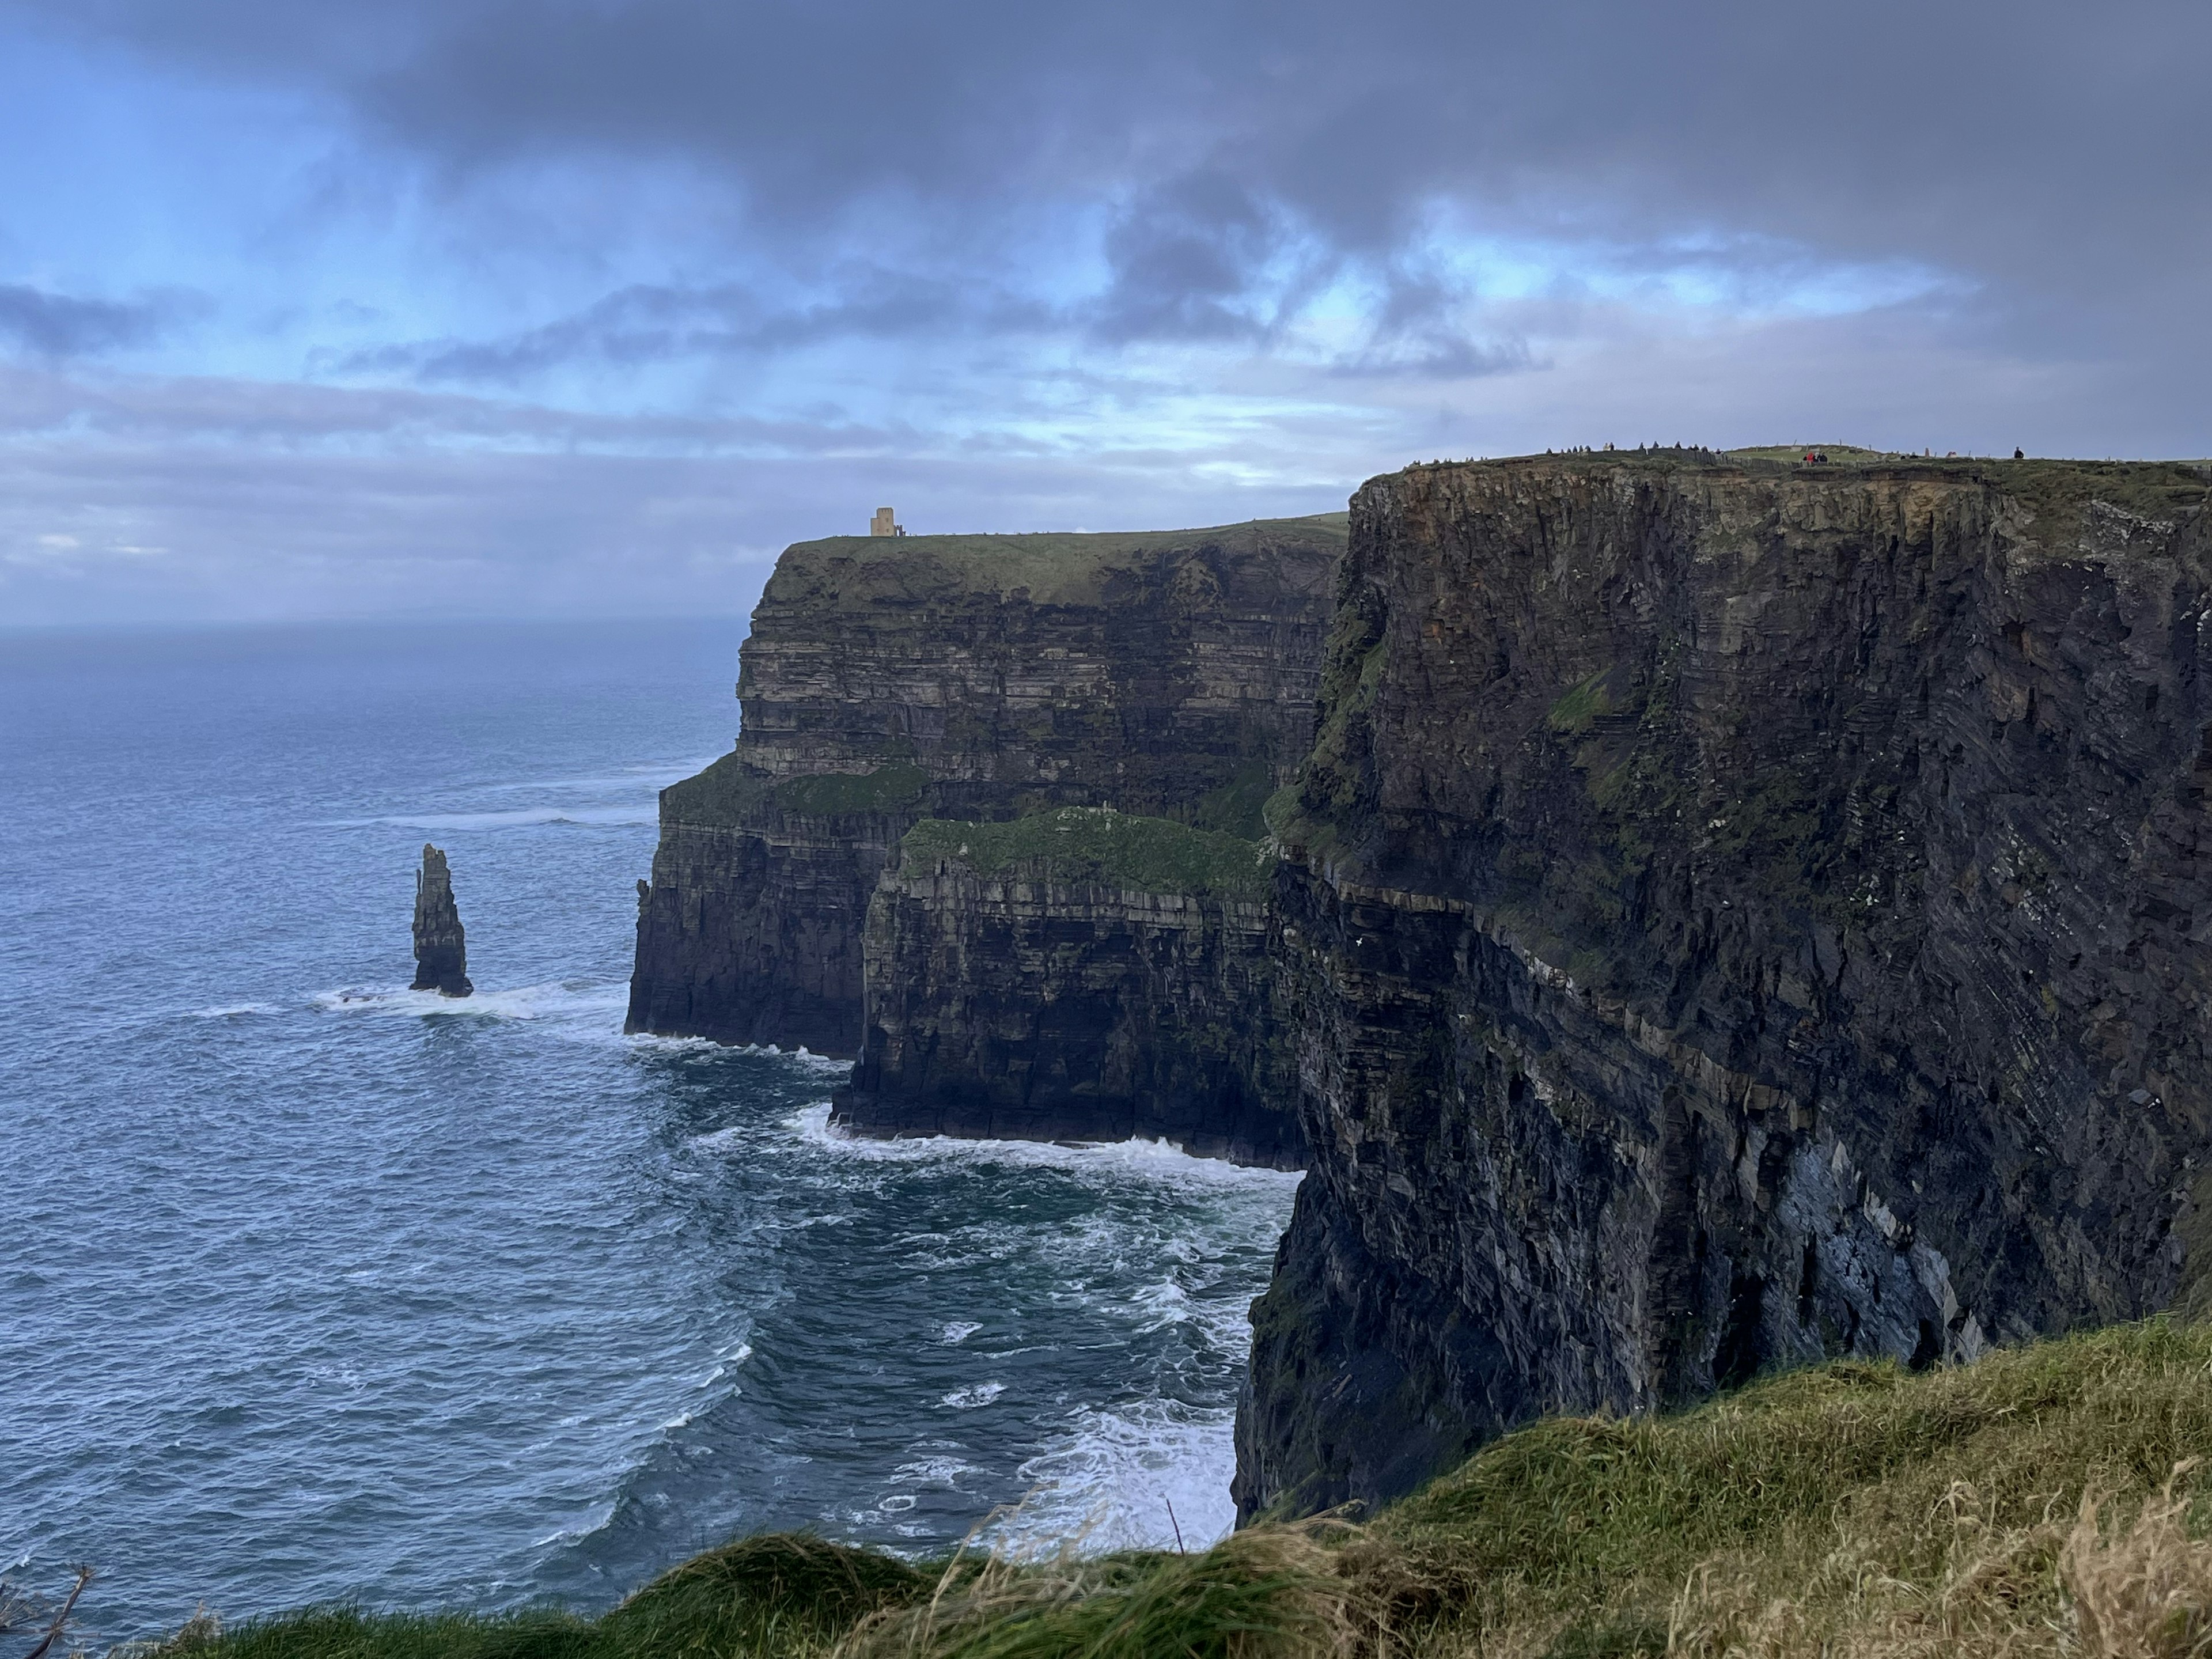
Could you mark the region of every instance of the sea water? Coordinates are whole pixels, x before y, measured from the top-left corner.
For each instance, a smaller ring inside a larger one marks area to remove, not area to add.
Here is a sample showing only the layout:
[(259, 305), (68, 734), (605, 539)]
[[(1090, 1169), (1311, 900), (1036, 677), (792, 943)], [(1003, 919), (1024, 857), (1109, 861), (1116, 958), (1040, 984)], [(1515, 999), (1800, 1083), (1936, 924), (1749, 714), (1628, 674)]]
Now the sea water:
[[(333, 1600), (378, 1606), (605, 1605), (686, 1554), (757, 1528), (800, 1528), (920, 1555), (978, 1534), (1021, 1545), (1077, 1534), (1093, 1547), (1211, 1539), (1230, 1524), (1231, 1421), (1249, 1327), (1296, 1181), (1139, 1145), (1089, 1149), (937, 1141), (853, 1143), (827, 1128), (827, 1099), (844, 1068), (819, 1058), (623, 1036), (637, 879), (650, 869), (656, 791), (730, 746), (738, 623), (338, 627), (0, 637), (0, 1574), (52, 1593), (76, 1561), (101, 1569), (80, 1611), (96, 1640), (158, 1632), (204, 1605), (228, 1620)], [(449, 852), (477, 995), (459, 1003), (410, 991), (412, 874), (427, 839)]]

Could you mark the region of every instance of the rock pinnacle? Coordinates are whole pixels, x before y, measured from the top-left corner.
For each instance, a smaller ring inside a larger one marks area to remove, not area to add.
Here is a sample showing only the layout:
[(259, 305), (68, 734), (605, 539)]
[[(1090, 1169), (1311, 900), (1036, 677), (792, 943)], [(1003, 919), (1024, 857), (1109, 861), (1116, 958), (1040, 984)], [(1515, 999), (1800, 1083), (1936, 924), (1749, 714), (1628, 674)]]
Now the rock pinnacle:
[(416, 877), (416, 896), (413, 922), (414, 947), (417, 969), (410, 989), (434, 990), (446, 996), (467, 997), (474, 989), (465, 972), (465, 934), (455, 902), (447, 857), (441, 849), (425, 843), (422, 867)]

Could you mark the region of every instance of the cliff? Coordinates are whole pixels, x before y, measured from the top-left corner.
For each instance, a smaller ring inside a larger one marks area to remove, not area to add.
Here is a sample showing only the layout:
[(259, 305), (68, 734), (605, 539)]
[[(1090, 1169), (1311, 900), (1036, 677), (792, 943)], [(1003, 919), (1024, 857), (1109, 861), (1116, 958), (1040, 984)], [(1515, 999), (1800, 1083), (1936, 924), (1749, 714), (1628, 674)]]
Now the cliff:
[(1257, 834), (1259, 805), (1292, 772), (1310, 738), (1332, 569), (1345, 544), (1340, 514), (1192, 531), (1112, 535), (841, 538), (792, 546), (767, 584), (741, 657), (742, 730), (734, 752), (661, 796), (661, 839), (650, 883), (643, 883), (628, 1030), (855, 1054), (861, 1042), (862, 930), (870, 896), (900, 836), (921, 818), (1003, 819), (1056, 806), (1098, 804), (1244, 836)]
[(422, 867), (417, 873), (412, 928), (416, 970), (410, 989), (434, 990), (447, 997), (467, 997), (474, 988), (466, 974), (465, 933), (452, 887), (449, 866), (445, 853), (427, 842), (422, 850)]
[(872, 899), (865, 936), (866, 1018), (862, 1052), (849, 1084), (836, 1095), (833, 1121), (858, 1133), (1055, 1139), (1164, 1139), (1194, 1152), (1289, 1169), (1303, 1164), (1290, 1046), (1274, 1016), (1266, 896), (1273, 854), (1248, 840), (1104, 809), (1068, 808), (1003, 823), (921, 822), (909, 830)]
[(1286, 1016), (1297, 1036), (1310, 1171), (1263, 1302), (1237, 1434), (1242, 1511), (1400, 1493), (1511, 1425), (1551, 1411), (1644, 1411), (1820, 1355), (1893, 1356), (1917, 1366), (2203, 1296), (2208, 1237), (2207, 871), (2199, 860), (2212, 742), (2206, 475), (2185, 466), (1947, 463), (1808, 466), (1657, 452), (1417, 468), (1370, 483), (1355, 498), (1314, 752), (1299, 781), (1276, 884)]

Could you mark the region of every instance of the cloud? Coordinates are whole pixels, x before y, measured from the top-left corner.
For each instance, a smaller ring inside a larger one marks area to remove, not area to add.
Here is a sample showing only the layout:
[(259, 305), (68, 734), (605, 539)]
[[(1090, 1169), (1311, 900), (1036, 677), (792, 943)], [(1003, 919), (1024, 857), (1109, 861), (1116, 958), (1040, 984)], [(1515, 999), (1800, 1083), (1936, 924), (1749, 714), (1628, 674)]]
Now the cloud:
[(93, 356), (149, 343), (209, 308), (203, 296), (171, 291), (127, 303), (76, 297), (19, 284), (0, 284), (0, 338), (40, 357), (57, 358)]
[[(1644, 245), (1754, 280), (1777, 253), (1818, 268), (1916, 267), (1980, 294), (1976, 319), (2029, 348), (2124, 350), (2162, 335), (2212, 351), (2212, 326), (2190, 299), (2212, 245), (2199, 179), (2212, 124), (2197, 81), (2212, 45), (2212, 12), (2190, 0), (2124, 0), (2091, 11), (2056, 0), (1928, 6), (1873, 0), (1849, 14), (1734, 0), (1657, 8), (1596, 0), (1534, 7), (1498, 0), (1389, 0), (1356, 10), (1308, 0), (1135, 0), (1109, 9), (974, 0), (920, 9), (885, 4), (723, 6), (710, 0), (453, 0), (444, 6), (228, 0), (181, 14), (156, 0), (12, 0), (16, 12), (197, 70), (319, 92), (355, 124), (367, 149), (417, 158), (468, 212), (515, 234), (515, 180), (572, 168), (574, 212), (618, 213), (622, 172), (689, 180), (694, 233), (801, 283), (860, 253), (919, 283), (959, 285), (1050, 264), (1052, 236), (1091, 234), (1099, 275), (1087, 327), (1094, 342), (1263, 340), (1297, 289), (1295, 270), (1389, 270), (1432, 231), (1440, 204), (1474, 234), (1554, 243), (1563, 265)], [(566, 210), (554, 189), (541, 203), (550, 234)], [(933, 327), (926, 307), (886, 325)]]
[(398, 343), (339, 356), (329, 366), (339, 374), (399, 372), (428, 384), (517, 385), (552, 370), (584, 362), (617, 368), (690, 359), (755, 356), (830, 343), (917, 336), (990, 335), (1050, 329), (1058, 322), (1050, 307), (1012, 295), (869, 267), (836, 272), (836, 289), (805, 303), (776, 302), (745, 287), (681, 288), (659, 284), (629, 285), (550, 322), (477, 340), (454, 338)]
[[(1200, 521), (1335, 504), (1363, 476), (1413, 457), (1674, 438), (2195, 454), (2211, 452), (2209, 152), (2212, 11), (2196, 1), (1867, 3), (1847, 13), (1766, 3), (1386, 0), (1358, 9), (1309, 0), (1131, 0), (1115, 7), (690, 0), (0, 0), (10, 41), (63, 42), (83, 73), (209, 179), (171, 167), (161, 202), (131, 200), (132, 155), (120, 147), (103, 191), (10, 191), (0, 274), (0, 325), (19, 373), (0, 381), (1, 531), (51, 606), (205, 579), (180, 605), (409, 605), (450, 576), (455, 604), (674, 605), (684, 578), (896, 499), (909, 524), (1002, 529)], [(198, 325), (159, 285), (184, 280), (216, 296)], [(120, 224), (80, 258), (51, 252), (62, 232)], [(86, 154), (130, 126), (86, 117)]]

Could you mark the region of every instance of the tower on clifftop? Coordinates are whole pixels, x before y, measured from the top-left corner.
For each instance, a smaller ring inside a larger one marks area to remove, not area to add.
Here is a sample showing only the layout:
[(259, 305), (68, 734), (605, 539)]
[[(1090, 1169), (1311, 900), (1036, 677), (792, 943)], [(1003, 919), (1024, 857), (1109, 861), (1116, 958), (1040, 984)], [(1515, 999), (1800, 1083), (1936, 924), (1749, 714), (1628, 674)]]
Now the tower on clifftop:
[(870, 536), (902, 536), (906, 533), (902, 526), (895, 522), (893, 507), (884, 507), (877, 509), (871, 522)]

